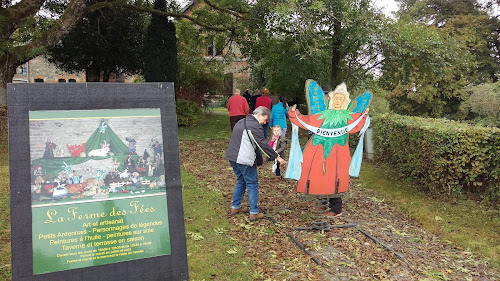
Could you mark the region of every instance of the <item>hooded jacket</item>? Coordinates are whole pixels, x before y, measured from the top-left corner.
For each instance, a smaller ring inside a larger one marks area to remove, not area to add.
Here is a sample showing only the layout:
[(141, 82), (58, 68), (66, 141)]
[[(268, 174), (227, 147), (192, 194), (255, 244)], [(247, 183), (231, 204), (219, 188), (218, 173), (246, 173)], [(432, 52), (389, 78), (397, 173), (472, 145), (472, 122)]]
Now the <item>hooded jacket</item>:
[[(255, 165), (256, 156), (255, 149), (256, 145), (263, 155), (273, 160), (278, 157), (278, 155), (269, 144), (265, 138), (262, 126), (254, 116), (251, 114), (237, 122), (234, 128), (226, 154), (225, 159), (239, 164), (251, 166)], [(246, 126), (248, 130), (248, 135), (245, 129), (245, 119), (246, 121)], [(250, 140), (251, 137), (254, 140)]]

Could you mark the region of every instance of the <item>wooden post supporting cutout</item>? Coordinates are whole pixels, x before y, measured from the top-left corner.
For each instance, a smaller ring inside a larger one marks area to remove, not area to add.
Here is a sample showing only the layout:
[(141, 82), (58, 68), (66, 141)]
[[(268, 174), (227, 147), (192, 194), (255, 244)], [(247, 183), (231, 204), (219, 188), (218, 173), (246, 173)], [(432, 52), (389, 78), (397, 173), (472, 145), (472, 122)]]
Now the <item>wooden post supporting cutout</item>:
[(175, 102), (173, 83), (120, 84), (116, 83), (41, 84), (8, 84), (9, 149), (11, 208), (12, 280), (189, 280), (188, 273)]

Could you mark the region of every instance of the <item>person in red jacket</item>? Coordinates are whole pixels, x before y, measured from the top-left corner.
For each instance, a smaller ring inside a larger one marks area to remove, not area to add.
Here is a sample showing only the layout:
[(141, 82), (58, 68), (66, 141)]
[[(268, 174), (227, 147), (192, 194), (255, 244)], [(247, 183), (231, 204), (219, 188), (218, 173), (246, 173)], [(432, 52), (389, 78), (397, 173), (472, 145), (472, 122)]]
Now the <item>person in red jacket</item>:
[[(269, 91), (267, 88), (263, 88), (262, 91), (262, 96), (261, 96), (256, 99), (256, 103), (255, 107), (258, 108), (259, 106), (263, 106), (271, 110), (272, 99), (270, 98), (269, 97)], [(269, 124), (267, 120), (266, 123), (262, 125), (262, 126), (264, 130), (264, 135), (267, 140), (267, 136), (268, 126)]]
[(227, 104), (227, 108), (230, 116), (230, 123), (231, 131), (233, 131), (233, 129), (236, 123), (240, 120), (246, 117), (249, 113), (249, 107), (247, 102), (245, 98), (241, 96), (240, 95), (240, 90), (236, 88), (233, 94), (229, 99)]

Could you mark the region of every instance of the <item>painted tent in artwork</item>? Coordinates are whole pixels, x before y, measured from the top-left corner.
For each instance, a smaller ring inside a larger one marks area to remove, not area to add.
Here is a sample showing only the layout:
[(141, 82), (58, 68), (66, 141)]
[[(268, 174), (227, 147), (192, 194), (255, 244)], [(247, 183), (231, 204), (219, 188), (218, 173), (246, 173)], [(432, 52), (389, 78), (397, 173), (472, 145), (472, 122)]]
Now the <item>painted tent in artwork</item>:
[(104, 144), (109, 144), (110, 152), (114, 153), (115, 155), (120, 154), (128, 154), (128, 148), (118, 136), (114, 133), (112, 129), (106, 121), (101, 120), (99, 127), (97, 128), (87, 141), (85, 147), (87, 153), (93, 150), (97, 149), (101, 149)]

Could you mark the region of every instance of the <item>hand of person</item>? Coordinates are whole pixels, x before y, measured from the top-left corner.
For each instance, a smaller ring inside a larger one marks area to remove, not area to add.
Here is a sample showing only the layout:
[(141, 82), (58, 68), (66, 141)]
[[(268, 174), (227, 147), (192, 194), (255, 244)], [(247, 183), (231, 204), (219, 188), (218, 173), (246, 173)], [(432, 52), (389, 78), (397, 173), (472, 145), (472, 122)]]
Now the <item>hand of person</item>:
[(369, 109), (368, 106), (365, 110), (365, 113), (368, 114), (369, 113)]
[(297, 105), (295, 104), (289, 109), (293, 112), (296, 110)]
[(284, 165), (288, 162), (283, 159), (283, 157), (282, 159), (279, 155), (277, 159), (278, 161), (281, 165)]

